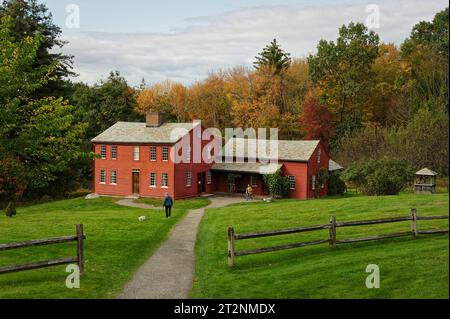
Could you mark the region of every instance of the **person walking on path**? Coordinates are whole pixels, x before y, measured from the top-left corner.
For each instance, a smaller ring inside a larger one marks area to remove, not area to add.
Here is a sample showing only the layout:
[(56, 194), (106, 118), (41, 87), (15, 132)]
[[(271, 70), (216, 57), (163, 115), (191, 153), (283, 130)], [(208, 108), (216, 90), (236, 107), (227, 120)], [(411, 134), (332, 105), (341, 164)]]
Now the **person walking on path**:
[(249, 183), (246, 189), (246, 198), (247, 202), (248, 200), (252, 200), (253, 199), (252, 188), (250, 184)]
[(171, 214), (171, 209), (173, 205), (173, 200), (171, 196), (166, 191), (165, 196), (163, 202), (163, 206), (165, 209), (166, 218), (170, 218)]

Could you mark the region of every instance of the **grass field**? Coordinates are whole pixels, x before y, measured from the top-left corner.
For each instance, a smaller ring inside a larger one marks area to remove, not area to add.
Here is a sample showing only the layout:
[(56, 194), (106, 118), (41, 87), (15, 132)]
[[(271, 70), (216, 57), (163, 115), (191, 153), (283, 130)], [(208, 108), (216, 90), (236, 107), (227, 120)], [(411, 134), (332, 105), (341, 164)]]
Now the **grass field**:
[[(87, 238), (85, 244), (85, 275), (81, 278), (81, 289), (68, 289), (65, 285), (66, 275), (65, 266), (58, 266), (47, 268), (0, 275), (0, 298), (114, 298), (135, 271), (152, 253), (167, 236), (169, 231), (186, 213), (188, 209), (206, 205), (210, 202), (206, 199), (177, 201), (170, 219), (166, 219), (163, 210), (145, 210), (120, 206), (113, 202), (117, 199), (105, 198), (90, 200), (78, 198), (19, 208), (15, 218), (7, 218), (2, 211), (0, 218), (0, 243), (5, 243), (75, 234), (75, 224), (83, 223)], [(76, 242), (0, 252), (0, 266), (73, 256), (76, 254)], [(137, 221), (140, 215), (147, 215), (147, 220), (143, 222)]]
[[(196, 275), (191, 297), (196, 298), (448, 298), (449, 247), (448, 234), (438, 235), (420, 235), (415, 239), (409, 237), (340, 245), (333, 249), (326, 244), (269, 253), (237, 257), (233, 269), (227, 267), (227, 227), (232, 226), (239, 233), (327, 223), (330, 215), (335, 215), (338, 221), (358, 220), (409, 215), (411, 207), (416, 207), (419, 215), (448, 215), (449, 199), (448, 194), (423, 195), (403, 194), (396, 196), (368, 197), (362, 196), (349, 196), (306, 201), (282, 200), (271, 203), (247, 203), (216, 209), (209, 209), (201, 222), (196, 249)], [(328, 238), (328, 230), (314, 232), (236, 241), (236, 250), (262, 247), (318, 239)], [(407, 222), (343, 228), (337, 228), (337, 239), (396, 232), (409, 231), (411, 224)], [(377, 264), (380, 269), (381, 285), (380, 289), (366, 289), (365, 281), (368, 275), (365, 271), (368, 264)], [(419, 230), (448, 226), (448, 220), (418, 221)]]

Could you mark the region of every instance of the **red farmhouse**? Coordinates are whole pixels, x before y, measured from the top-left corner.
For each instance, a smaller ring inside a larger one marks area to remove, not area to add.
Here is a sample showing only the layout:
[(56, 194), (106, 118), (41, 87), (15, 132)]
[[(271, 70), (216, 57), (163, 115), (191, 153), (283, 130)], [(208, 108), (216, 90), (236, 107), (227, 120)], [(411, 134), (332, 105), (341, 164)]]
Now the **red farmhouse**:
[[(167, 192), (177, 199), (197, 196), (207, 193), (243, 193), (248, 184), (252, 185), (254, 195), (268, 195), (268, 191), (263, 182), (263, 175), (281, 169), (283, 175), (290, 177), (291, 197), (301, 199), (314, 198), (317, 175), (321, 167), (328, 169), (332, 162), (320, 141), (278, 141), (278, 164), (272, 165), (255, 162), (251, 156), (244, 154), (244, 162), (236, 162), (230, 163), (218, 153), (216, 148), (211, 146), (222, 141), (213, 137), (209, 140), (199, 142), (199, 148), (205, 156), (201, 156), (200, 161), (193, 161), (195, 145), (191, 147), (195, 138), (200, 138), (205, 130), (199, 123), (164, 123), (164, 115), (159, 113), (148, 113), (146, 123), (118, 122), (92, 140), (95, 153), (99, 155), (94, 161), (94, 193), (101, 195), (124, 196), (161, 197)], [(177, 147), (181, 140), (189, 140), (188, 152), (181, 152)], [(326, 185), (319, 190), (320, 197), (326, 195), (328, 189)], [(173, 161), (172, 152), (183, 158), (183, 162)], [(227, 143), (233, 143), (235, 152), (238, 139), (230, 139)]]

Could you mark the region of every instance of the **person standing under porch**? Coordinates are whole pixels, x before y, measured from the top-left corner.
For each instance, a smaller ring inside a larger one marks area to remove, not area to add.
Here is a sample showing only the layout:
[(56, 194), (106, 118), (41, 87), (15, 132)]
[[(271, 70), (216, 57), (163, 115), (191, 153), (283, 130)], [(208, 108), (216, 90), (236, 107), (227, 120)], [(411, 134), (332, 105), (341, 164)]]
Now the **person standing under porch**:
[(166, 218), (170, 218), (171, 214), (171, 209), (173, 205), (173, 200), (171, 196), (166, 191), (165, 196), (163, 202), (163, 206), (165, 209)]
[(246, 198), (247, 202), (249, 200), (253, 200), (253, 192), (252, 188), (250, 184), (249, 183), (246, 189)]

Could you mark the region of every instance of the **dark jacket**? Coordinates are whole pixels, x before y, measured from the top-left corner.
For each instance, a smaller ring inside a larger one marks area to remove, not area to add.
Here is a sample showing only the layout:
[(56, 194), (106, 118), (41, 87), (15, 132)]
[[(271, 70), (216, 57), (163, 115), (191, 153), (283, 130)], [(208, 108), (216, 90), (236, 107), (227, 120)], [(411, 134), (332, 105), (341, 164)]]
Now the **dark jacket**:
[(164, 198), (163, 204), (164, 208), (166, 206), (173, 206), (173, 199), (169, 196), (168, 196)]

